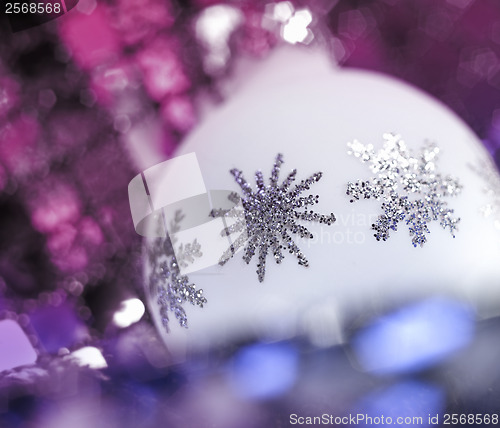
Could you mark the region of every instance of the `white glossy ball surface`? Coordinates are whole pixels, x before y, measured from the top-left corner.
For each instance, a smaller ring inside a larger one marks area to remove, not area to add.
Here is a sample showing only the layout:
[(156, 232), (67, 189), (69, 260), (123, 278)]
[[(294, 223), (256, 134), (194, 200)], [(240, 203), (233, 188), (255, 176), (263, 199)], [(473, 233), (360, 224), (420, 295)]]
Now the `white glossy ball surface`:
[[(238, 254), (223, 267), (216, 266), (190, 275), (190, 279), (204, 291), (209, 303), (202, 309), (186, 304), (190, 329), (181, 329), (171, 317), (172, 332), (164, 337), (172, 352), (181, 354), (186, 349), (214, 346), (251, 335), (272, 340), (304, 334), (321, 346), (343, 341), (343, 321), (353, 314), (379, 311), (401, 302), (433, 295), (445, 295), (471, 303), (485, 315), (495, 312), (500, 292), (500, 235), (492, 220), (481, 215), (480, 207), (489, 201), (482, 191), (485, 182), (467, 166), (486, 158), (487, 154), (475, 134), (450, 110), (421, 91), (392, 78), (368, 72), (335, 69), (323, 52), (287, 48), (278, 51), (235, 84), (225, 103), (208, 114), (202, 124), (189, 135), (176, 155), (196, 152), (207, 189), (240, 190), (228, 170), (238, 167), (253, 186), (255, 170), (261, 169), (268, 179), (276, 153), (284, 153), (280, 180), (292, 169), (297, 168), (297, 180), (303, 179), (318, 171), (324, 172), (321, 181), (312, 186), (310, 194), (320, 194), (320, 202), (314, 209), (325, 214), (334, 213), (338, 221), (330, 227), (312, 224), (310, 229), (316, 236), (311, 242), (297, 240), (310, 263), (309, 268), (299, 267), (294, 256), (287, 254), (281, 265), (276, 265), (269, 254), (265, 281), (259, 284), (255, 271), (257, 255), (247, 266)], [(461, 219), (455, 239), (436, 222), (431, 222), (429, 239), (423, 248), (414, 248), (404, 223), (386, 242), (376, 242), (370, 225), (380, 213), (380, 202), (365, 199), (351, 204), (346, 193), (347, 182), (371, 177), (369, 167), (347, 153), (347, 142), (354, 140), (373, 144), (376, 150), (382, 147), (382, 135), (385, 131), (401, 134), (410, 149), (416, 153), (426, 140), (436, 142), (441, 150), (438, 164), (439, 172), (458, 177), (464, 187), (461, 195), (449, 199), (449, 205)]]

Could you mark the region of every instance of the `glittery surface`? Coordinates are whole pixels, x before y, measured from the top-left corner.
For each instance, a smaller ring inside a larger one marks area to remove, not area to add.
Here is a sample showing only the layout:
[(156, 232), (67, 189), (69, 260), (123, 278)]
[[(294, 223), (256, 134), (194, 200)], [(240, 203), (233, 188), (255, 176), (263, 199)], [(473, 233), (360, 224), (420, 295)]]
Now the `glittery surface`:
[(230, 235), (237, 232), (242, 232), (235, 241), (221, 257), (220, 264), (224, 265), (240, 247), (245, 246), (243, 260), (248, 264), (254, 255), (258, 252), (257, 274), (260, 282), (264, 280), (266, 269), (266, 258), (271, 249), (275, 262), (279, 265), (284, 257), (283, 251), (287, 251), (296, 257), (299, 265), (309, 267), (309, 262), (295, 242), (291, 235), (297, 235), (302, 238), (313, 238), (312, 234), (308, 229), (297, 222), (298, 220), (316, 222), (323, 224), (330, 225), (336, 220), (334, 214), (326, 215), (319, 214), (307, 208), (319, 202), (319, 195), (300, 196), (303, 192), (310, 189), (311, 185), (320, 180), (322, 176), (321, 172), (316, 173), (297, 184), (290, 191), (290, 187), (295, 180), (297, 169), (292, 170), (280, 185), (278, 182), (279, 174), (283, 159), (283, 155), (277, 154), (269, 182), (266, 186), (261, 170), (255, 173), (255, 179), (257, 187), (255, 192), (243, 176), (242, 170), (234, 169), (230, 171), (242, 190), (242, 196), (233, 193), (228, 197), (234, 204), (241, 200), (243, 207), (243, 212), (235, 210), (212, 210), (211, 217), (236, 217), (236, 222), (222, 231), (222, 235)]
[(381, 208), (383, 212), (372, 226), (376, 240), (388, 240), (391, 230), (396, 231), (399, 223), (404, 222), (408, 227), (413, 246), (424, 245), (430, 232), (428, 225), (431, 221), (438, 221), (442, 229), (448, 229), (454, 238), (460, 219), (453, 216), (454, 211), (448, 207), (446, 198), (458, 195), (461, 191), (462, 187), (458, 180), (450, 176), (444, 176), (438, 172), (436, 163), (438, 158), (439, 148), (433, 144), (426, 144), (417, 156), (413, 155), (399, 135), (385, 133), (383, 148), (376, 152), (371, 144), (365, 145), (356, 140), (348, 143), (349, 153), (364, 163), (368, 163), (374, 176), (367, 180), (359, 180), (355, 182), (348, 182), (346, 194), (351, 197), (351, 203), (360, 199), (374, 199), (382, 201)]
[[(168, 237), (155, 239), (148, 249), (148, 253), (151, 270), (149, 277), (149, 290), (152, 295), (156, 296), (163, 325), (168, 333), (170, 320), (169, 313), (173, 313), (181, 326), (187, 328), (188, 324), (187, 316), (183, 304), (187, 302), (202, 308), (207, 302), (202, 289), (196, 289), (187, 276), (180, 273), (180, 266), (186, 266), (202, 255), (200, 245), (195, 241), (186, 245), (180, 244), (175, 257), (173, 247), (176, 243), (174, 239)], [(178, 226), (183, 217), (181, 213), (177, 212), (170, 230), (178, 230)]]

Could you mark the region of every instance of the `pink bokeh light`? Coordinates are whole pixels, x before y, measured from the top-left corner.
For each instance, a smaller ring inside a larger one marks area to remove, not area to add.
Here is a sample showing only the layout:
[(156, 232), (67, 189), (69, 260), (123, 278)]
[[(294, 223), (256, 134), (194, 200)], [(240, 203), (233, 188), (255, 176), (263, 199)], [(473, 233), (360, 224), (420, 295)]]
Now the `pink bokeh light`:
[(5, 165), (11, 173), (25, 173), (30, 167), (32, 158), (32, 154), (39, 136), (40, 128), (38, 121), (34, 118), (26, 114), (22, 114), (10, 122), (0, 129), (0, 157)]
[(90, 15), (79, 13), (75, 11), (65, 16), (59, 20), (61, 37), (70, 50), (75, 61), (84, 69), (92, 69), (100, 64), (108, 62), (117, 57), (120, 50), (120, 43), (117, 36), (110, 26), (108, 17), (104, 6), (98, 5)]
[(139, 52), (136, 58), (144, 76), (144, 84), (148, 93), (155, 101), (160, 101), (167, 95), (182, 93), (190, 87), (190, 82), (185, 73), (182, 64), (175, 52), (176, 41), (172, 40), (168, 40), (164, 38), (158, 38), (143, 50)]
[(46, 233), (49, 232), (53, 233), (63, 225), (67, 223), (71, 224), (76, 222), (80, 216), (80, 202), (76, 193), (69, 185), (60, 184), (50, 192), (46, 190), (40, 193), (32, 202), (32, 221), (33, 225), (38, 231)]

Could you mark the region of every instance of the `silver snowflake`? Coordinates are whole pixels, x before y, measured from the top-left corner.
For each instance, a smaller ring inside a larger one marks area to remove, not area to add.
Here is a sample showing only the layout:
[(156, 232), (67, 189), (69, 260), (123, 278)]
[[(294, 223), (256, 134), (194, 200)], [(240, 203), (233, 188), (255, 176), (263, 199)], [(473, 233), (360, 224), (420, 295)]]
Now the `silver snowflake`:
[[(151, 271), (149, 278), (150, 293), (157, 298), (162, 322), (168, 333), (169, 329), (169, 313), (173, 313), (181, 326), (188, 328), (187, 317), (183, 304), (187, 302), (202, 308), (207, 302), (202, 289), (196, 289), (187, 276), (181, 274), (180, 267), (186, 266), (196, 258), (202, 256), (200, 245), (196, 240), (189, 244), (180, 246), (174, 254), (175, 239), (167, 238), (157, 238), (149, 248), (149, 258), (151, 266)], [(183, 217), (180, 211), (176, 213), (170, 229), (173, 233), (179, 230), (179, 225)]]
[(361, 162), (368, 163), (375, 176), (365, 181), (348, 182), (346, 194), (352, 197), (351, 202), (362, 198), (382, 200), (381, 208), (383, 212), (372, 226), (375, 238), (384, 241), (389, 238), (391, 229), (396, 232), (399, 222), (405, 222), (408, 227), (414, 248), (427, 242), (427, 236), (430, 232), (428, 226), (431, 221), (438, 221), (442, 229), (448, 229), (454, 238), (460, 218), (453, 217), (453, 210), (449, 208), (444, 198), (458, 195), (461, 191), (462, 187), (458, 180), (449, 176), (444, 176), (436, 171), (436, 162), (438, 158), (439, 148), (433, 144), (429, 144), (423, 148), (418, 156), (413, 156), (400, 135), (384, 134), (384, 144), (382, 149), (375, 153), (372, 145), (365, 145), (356, 140), (348, 144), (349, 149), (348, 153), (358, 158)]
[(322, 176), (321, 172), (316, 173), (297, 184), (290, 191), (290, 187), (295, 180), (297, 171), (293, 169), (282, 183), (278, 184), (280, 168), (283, 162), (283, 155), (278, 154), (272, 169), (269, 184), (265, 184), (263, 175), (260, 170), (255, 173), (256, 188), (254, 192), (239, 169), (232, 169), (230, 172), (243, 191), (241, 196), (233, 192), (227, 197), (231, 202), (243, 208), (211, 210), (210, 216), (234, 221), (221, 232), (222, 237), (241, 232), (235, 241), (224, 253), (220, 259), (219, 264), (224, 265), (241, 247), (245, 246), (243, 260), (248, 264), (257, 251), (258, 253), (257, 275), (260, 282), (264, 281), (267, 254), (271, 249), (276, 263), (280, 264), (284, 257), (282, 250), (286, 250), (297, 258), (298, 264), (307, 267), (308, 261), (291, 236), (296, 235), (302, 238), (313, 238), (312, 232), (296, 221), (311, 221), (331, 225), (335, 220), (333, 213), (327, 216), (316, 213), (307, 208), (319, 202), (319, 195), (300, 196), (304, 191), (309, 190), (311, 185), (320, 180)]
[(480, 209), (481, 214), (486, 218), (493, 218), (495, 227), (500, 230), (500, 177), (499, 172), (493, 161), (490, 159), (478, 161), (475, 165), (470, 164), (469, 166), (484, 182), (483, 192), (487, 195), (488, 200)]

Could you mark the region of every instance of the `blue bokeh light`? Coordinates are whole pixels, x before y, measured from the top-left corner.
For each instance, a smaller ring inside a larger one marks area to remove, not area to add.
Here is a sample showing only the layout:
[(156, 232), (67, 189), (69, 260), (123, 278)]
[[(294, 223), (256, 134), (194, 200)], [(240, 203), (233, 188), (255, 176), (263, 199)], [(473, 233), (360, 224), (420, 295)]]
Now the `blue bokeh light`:
[(67, 301), (55, 307), (50, 305), (37, 307), (30, 315), (31, 325), (36, 333), (41, 344), (46, 351), (50, 353), (55, 353), (62, 348), (70, 348), (77, 343), (85, 338), (87, 332), (87, 328), (75, 313), (73, 305)]
[(236, 393), (241, 397), (253, 399), (265, 399), (277, 397), (288, 391), (293, 385), (296, 379), (298, 370), (298, 354), (296, 348), (289, 344), (285, 343), (277, 343), (275, 344), (257, 344), (248, 346), (240, 350), (235, 356), (229, 368), (229, 376), (230, 382)]
[(352, 340), (352, 346), (358, 361), (364, 370), (376, 372), (381, 374), (420, 370), (428, 367), (440, 361), (468, 344), (474, 335), (474, 314), (470, 307), (456, 301), (440, 298), (433, 298), (401, 309), (379, 319), (358, 333)]

